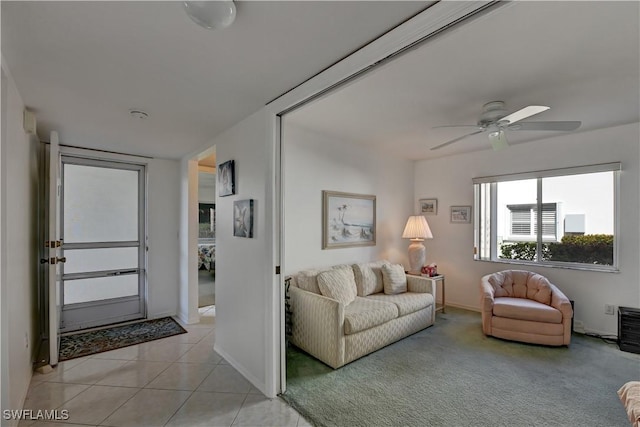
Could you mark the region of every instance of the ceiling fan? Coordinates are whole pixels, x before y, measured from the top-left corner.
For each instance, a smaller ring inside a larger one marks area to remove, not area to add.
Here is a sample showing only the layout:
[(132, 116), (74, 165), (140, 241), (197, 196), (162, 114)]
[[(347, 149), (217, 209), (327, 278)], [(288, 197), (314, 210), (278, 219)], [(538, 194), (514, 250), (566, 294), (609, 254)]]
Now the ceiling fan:
[(505, 149), (508, 145), (505, 130), (522, 131), (573, 131), (580, 127), (582, 121), (555, 121), (533, 122), (520, 122), (522, 120), (550, 109), (551, 107), (530, 105), (510, 114), (505, 108), (505, 103), (502, 101), (492, 101), (484, 105), (479, 119), (476, 125), (453, 125), (437, 126), (433, 128), (460, 127), (468, 127), (475, 128), (475, 131), (431, 148), (431, 150), (437, 150), (461, 140), (467, 137), (489, 131), (488, 138), (494, 150)]

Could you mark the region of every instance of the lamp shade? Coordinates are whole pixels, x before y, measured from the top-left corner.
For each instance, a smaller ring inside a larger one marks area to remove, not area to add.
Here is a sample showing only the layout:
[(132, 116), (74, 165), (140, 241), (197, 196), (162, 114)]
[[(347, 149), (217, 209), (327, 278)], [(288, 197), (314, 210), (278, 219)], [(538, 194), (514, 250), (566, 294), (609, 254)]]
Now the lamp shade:
[(433, 236), (429, 226), (424, 216), (420, 215), (417, 215), (409, 217), (402, 235), (402, 238), (415, 239), (429, 239), (433, 238)]

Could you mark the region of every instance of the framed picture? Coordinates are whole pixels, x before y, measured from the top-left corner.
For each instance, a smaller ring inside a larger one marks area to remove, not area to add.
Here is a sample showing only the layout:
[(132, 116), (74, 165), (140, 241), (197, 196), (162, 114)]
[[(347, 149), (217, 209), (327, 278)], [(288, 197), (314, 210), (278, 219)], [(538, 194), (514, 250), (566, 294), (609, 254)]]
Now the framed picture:
[(422, 215), (437, 215), (437, 199), (420, 199), (419, 201), (420, 207), (420, 211)]
[(239, 237), (253, 238), (254, 210), (254, 200), (252, 199), (244, 200), (234, 201), (234, 210), (233, 214), (234, 224), (234, 236)]
[(323, 191), (322, 240), (322, 249), (362, 246), (374, 246), (376, 242), (376, 195), (365, 195), (328, 191)]
[(450, 206), (450, 223), (471, 223), (471, 214), (472, 206)]
[(218, 184), (217, 182), (219, 196), (227, 196), (235, 194), (235, 165), (234, 160), (230, 160), (219, 165), (217, 174), (218, 176)]

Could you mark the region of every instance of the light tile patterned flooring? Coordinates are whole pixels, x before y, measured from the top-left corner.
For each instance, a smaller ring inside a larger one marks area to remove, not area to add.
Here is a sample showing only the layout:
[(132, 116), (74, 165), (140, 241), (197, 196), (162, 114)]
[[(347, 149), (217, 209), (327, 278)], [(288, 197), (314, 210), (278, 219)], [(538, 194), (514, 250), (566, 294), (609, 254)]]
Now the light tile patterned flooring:
[(54, 371), (48, 374), (34, 373), (23, 409), (41, 410), (66, 409), (69, 415), (66, 424), (24, 420), (18, 425), (35, 427), (88, 426), (139, 426), (143, 427), (162, 426), (200, 426), (204, 427), (227, 426), (284, 426), (301, 427), (310, 425), (299, 414), (280, 399), (268, 399), (213, 350), (215, 335), (215, 307), (202, 307), (200, 323), (184, 326), (188, 333), (68, 361), (60, 363)]

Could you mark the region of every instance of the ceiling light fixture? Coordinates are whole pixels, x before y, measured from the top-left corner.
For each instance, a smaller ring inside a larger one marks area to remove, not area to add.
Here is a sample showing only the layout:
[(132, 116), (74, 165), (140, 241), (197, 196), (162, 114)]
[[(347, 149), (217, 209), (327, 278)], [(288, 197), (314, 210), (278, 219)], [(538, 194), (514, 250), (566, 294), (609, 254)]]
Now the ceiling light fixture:
[(130, 116), (136, 119), (143, 120), (148, 118), (148, 114), (145, 112), (140, 110), (134, 109), (133, 109), (129, 111)]
[(229, 26), (234, 22), (236, 14), (236, 7), (233, 0), (218, 0), (216, 1), (184, 1), (183, 6), (188, 16), (197, 24), (207, 29), (214, 29), (225, 28)]

